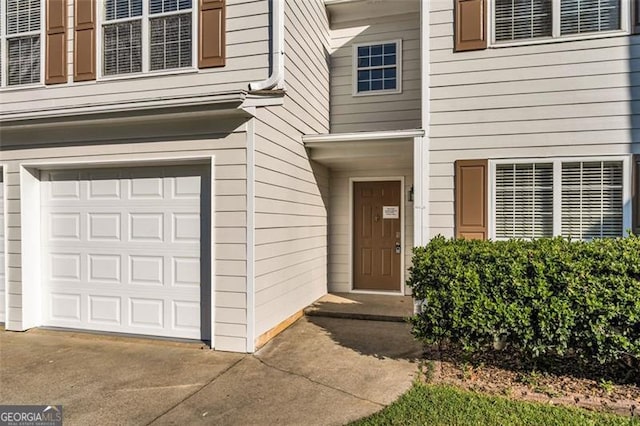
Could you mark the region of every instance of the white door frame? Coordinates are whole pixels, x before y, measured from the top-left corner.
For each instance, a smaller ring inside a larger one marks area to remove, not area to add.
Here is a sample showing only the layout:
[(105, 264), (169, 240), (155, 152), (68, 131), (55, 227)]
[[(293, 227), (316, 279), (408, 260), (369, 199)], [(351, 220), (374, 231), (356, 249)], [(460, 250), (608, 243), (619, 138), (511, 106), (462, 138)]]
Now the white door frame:
[(215, 349), (215, 284), (216, 268), (215, 257), (215, 155), (186, 156), (133, 158), (114, 160), (75, 160), (28, 163), (20, 163), (21, 236), (22, 242), (22, 325), (21, 330), (42, 326), (42, 295), (41, 262), (40, 195), (40, 181), (39, 170), (44, 169), (64, 169), (77, 168), (86, 169), (92, 166), (105, 167), (134, 167), (165, 166), (210, 163), (210, 191), (211, 195), (210, 206), (210, 254), (211, 283), (210, 318), (211, 347)]
[[(405, 217), (406, 213), (405, 196), (405, 176), (385, 176), (383, 177), (349, 177), (349, 223), (348, 229), (349, 235), (349, 257), (348, 261), (349, 269), (349, 284), (350, 292), (357, 293), (374, 294), (393, 295), (404, 296), (405, 270)], [(400, 269), (400, 281), (398, 291), (386, 291), (362, 290), (354, 289), (353, 276), (353, 258), (354, 254), (353, 250), (354, 236), (353, 222), (354, 206), (354, 197), (353, 188), (355, 182), (369, 182), (372, 181), (396, 181), (400, 182), (401, 191), (400, 192), (400, 204), (402, 213), (400, 217), (401, 238)]]

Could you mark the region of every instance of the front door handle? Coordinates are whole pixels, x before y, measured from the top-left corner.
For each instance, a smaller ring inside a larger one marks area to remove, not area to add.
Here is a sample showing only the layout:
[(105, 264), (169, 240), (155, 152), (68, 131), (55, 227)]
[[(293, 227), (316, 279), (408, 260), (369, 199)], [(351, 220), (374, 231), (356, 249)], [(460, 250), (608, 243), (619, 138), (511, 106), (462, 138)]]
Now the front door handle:
[(395, 253), (397, 254), (401, 254), (401, 244), (398, 242), (396, 242), (395, 245)]

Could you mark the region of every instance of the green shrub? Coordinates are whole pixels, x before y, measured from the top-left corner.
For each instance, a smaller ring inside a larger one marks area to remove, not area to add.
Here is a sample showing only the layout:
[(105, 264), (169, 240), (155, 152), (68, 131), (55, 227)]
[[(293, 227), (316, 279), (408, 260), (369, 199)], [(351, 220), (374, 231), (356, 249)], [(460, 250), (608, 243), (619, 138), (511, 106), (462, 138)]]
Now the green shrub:
[(422, 311), (411, 319), (414, 335), (431, 343), (447, 340), (459, 342), (468, 350), (475, 351), (491, 346), (497, 339), (533, 359), (546, 355), (562, 356), (570, 354), (585, 360), (606, 363), (623, 361), (637, 367), (640, 357), (640, 237), (632, 236), (627, 238), (594, 240), (590, 242), (570, 241), (560, 238), (531, 240), (488, 241), (435, 238), (426, 246), (413, 249), (413, 264), (408, 282), (416, 299), (423, 300)]

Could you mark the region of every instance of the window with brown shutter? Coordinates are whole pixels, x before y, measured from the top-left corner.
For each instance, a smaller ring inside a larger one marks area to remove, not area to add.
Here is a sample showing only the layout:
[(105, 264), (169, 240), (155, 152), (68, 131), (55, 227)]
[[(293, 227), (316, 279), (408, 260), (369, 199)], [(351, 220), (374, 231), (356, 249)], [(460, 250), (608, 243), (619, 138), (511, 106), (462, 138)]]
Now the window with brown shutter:
[(455, 51), (465, 51), (486, 49), (487, 45), (486, 30), (486, 0), (455, 0)]
[(75, 22), (74, 51), (74, 81), (87, 81), (96, 79), (96, 28), (95, 21), (96, 17), (95, 8), (95, 0), (81, 0), (74, 2), (75, 6), (74, 14)]
[(198, 66), (200, 68), (220, 67), (225, 65), (226, 46), (225, 13), (225, 0), (200, 0), (199, 31)]
[(459, 160), (455, 162), (455, 214), (456, 238), (479, 239), (488, 239), (487, 209), (488, 199), (487, 189), (488, 175), (488, 160)]
[(46, 0), (46, 48), (45, 71), (45, 84), (58, 84), (67, 82), (66, 40), (67, 8), (66, 0)]

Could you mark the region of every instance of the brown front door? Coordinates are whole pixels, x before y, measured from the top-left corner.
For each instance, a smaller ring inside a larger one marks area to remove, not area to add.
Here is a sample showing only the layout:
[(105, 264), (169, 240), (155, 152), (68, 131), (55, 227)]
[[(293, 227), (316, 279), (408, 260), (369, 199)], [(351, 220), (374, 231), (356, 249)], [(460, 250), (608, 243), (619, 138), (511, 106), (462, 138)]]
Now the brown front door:
[(354, 261), (353, 279), (354, 289), (363, 290), (399, 291), (401, 287), (400, 283), (401, 261), (401, 219), (402, 212), (401, 205), (401, 183), (397, 181), (354, 182), (354, 209), (353, 213), (354, 233), (353, 245)]

